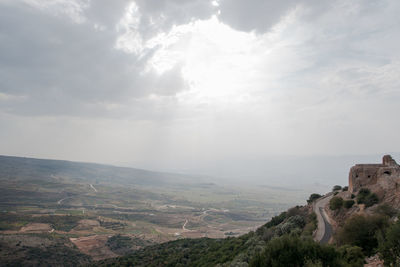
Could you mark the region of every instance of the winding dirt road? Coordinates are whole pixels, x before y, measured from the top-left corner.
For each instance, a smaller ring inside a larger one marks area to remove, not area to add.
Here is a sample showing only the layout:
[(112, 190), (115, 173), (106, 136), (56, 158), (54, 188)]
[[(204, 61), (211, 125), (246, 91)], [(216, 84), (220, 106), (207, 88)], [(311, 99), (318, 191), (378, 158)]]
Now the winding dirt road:
[(92, 185), (94, 184), (90, 184), (90, 187), (97, 193), (98, 192), (97, 189)]
[(58, 201), (57, 204), (60, 205), (61, 205), (64, 200), (69, 199), (74, 197), (67, 197), (65, 198), (64, 198)]

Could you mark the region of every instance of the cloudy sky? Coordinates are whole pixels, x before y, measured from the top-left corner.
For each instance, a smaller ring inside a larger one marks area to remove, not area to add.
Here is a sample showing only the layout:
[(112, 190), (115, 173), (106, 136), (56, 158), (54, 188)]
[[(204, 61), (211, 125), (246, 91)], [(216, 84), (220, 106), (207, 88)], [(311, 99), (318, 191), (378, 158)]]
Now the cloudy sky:
[(121, 164), (159, 170), (177, 170), (215, 174), (219, 165), (234, 169), (241, 162), (262, 162), (268, 158), (291, 156), (296, 157), (377, 154), (400, 151), (399, 133), (400, 129), (400, 0), (334, 0), (330, 1), (312, 0), (214, 0), (0, 0), (0, 154)]

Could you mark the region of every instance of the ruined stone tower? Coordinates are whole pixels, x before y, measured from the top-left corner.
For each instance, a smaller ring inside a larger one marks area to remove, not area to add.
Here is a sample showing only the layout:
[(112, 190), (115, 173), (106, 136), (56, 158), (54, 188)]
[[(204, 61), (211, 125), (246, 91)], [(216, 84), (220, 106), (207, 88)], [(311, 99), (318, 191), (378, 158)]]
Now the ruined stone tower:
[(400, 167), (393, 158), (389, 155), (385, 155), (382, 160), (382, 164), (357, 164), (350, 169), (349, 178), (349, 191), (353, 193), (358, 191), (362, 187), (367, 187), (369, 188), (379, 186), (380, 189), (385, 190), (392, 185), (397, 187), (400, 181)]

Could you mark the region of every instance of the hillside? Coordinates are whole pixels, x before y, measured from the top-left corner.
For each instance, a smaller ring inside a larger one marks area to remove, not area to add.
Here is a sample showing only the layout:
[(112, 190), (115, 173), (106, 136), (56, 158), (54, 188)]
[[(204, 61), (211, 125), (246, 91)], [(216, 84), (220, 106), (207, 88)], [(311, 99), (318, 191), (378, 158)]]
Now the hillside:
[(67, 266), (74, 265), (115, 266), (362, 266), (366, 263), (376, 266), (383, 263), (387, 265), (400, 263), (400, 231), (398, 189), (395, 184), (400, 181), (397, 171), (400, 167), (391, 157), (385, 156), (382, 164), (357, 165), (350, 170), (349, 179), (350, 187), (337, 185), (325, 195), (311, 194), (306, 205), (293, 207), (282, 213), (289, 205), (289, 195), (296, 192), (269, 188), (237, 189), (197, 180), (181, 175), (154, 173), (149, 171), (94, 164), (9, 157), (1, 156), (0, 161), (0, 208), (0, 253), (1, 265), (32, 265)]
[(137, 169), (86, 163), (0, 156), (0, 258), (2, 263), (22, 265), (34, 264), (40, 261), (49, 265), (62, 261), (67, 265), (77, 265), (125, 255), (147, 246), (187, 238), (198, 238), (202, 237), (219, 238), (239, 236), (257, 228), (278, 213), (303, 199), (304, 192), (270, 187), (248, 188), (216, 183), (203, 178), (177, 174), (155, 172)]
[[(393, 186), (382, 192), (382, 187), (400, 182), (399, 165), (389, 156), (384, 156), (382, 164), (358, 165), (350, 170), (349, 179), (349, 187), (334, 186), (333, 191), (323, 196), (316, 194), (311, 195), (306, 206), (292, 208), (269, 221), (255, 231), (239, 237), (223, 239), (205, 239), (181, 240), (153, 246), (135, 252), (128, 256), (101, 262), (105, 266), (209, 266), (364, 266), (382, 266), (382, 264), (389, 266), (400, 264), (400, 233), (398, 186)], [(317, 211), (324, 211), (323, 219), (319, 221), (312, 208)], [(333, 228), (333, 234), (326, 235), (327, 228)], [(318, 232), (323, 225), (322, 232), (319, 237)], [(314, 203), (323, 203), (320, 207)]]
[(135, 252), (128, 256), (100, 262), (100, 266), (362, 266), (364, 259), (364, 255), (361, 248), (353, 246), (343, 246), (338, 248), (330, 245), (320, 245), (311, 238), (317, 226), (316, 218), (309, 204), (303, 207), (298, 206), (280, 214), (256, 230), (243, 236), (223, 239), (192, 239), (180, 240), (149, 247)]

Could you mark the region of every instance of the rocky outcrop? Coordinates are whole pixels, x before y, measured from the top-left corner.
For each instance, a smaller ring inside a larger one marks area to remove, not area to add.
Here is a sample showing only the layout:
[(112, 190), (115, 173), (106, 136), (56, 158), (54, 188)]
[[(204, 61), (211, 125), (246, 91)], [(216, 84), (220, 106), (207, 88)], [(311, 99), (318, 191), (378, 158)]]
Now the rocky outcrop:
[(353, 193), (357, 192), (361, 188), (368, 188), (372, 191), (377, 194), (380, 199), (386, 202), (391, 202), (392, 205), (396, 207), (400, 207), (400, 167), (390, 155), (385, 155), (382, 160), (382, 164), (357, 164), (350, 169), (349, 178), (349, 191)]

